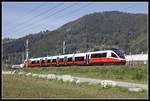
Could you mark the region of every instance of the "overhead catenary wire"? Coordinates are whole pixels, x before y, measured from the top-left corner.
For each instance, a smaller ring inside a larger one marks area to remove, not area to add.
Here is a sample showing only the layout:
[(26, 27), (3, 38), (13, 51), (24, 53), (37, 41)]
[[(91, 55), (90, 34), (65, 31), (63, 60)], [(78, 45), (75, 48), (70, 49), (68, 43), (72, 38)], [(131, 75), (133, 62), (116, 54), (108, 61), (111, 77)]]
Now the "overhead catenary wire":
[[(37, 10), (43, 6), (45, 6), (43, 4), (41, 5), (39, 5), (29, 11), (22, 16), (23, 17), (18, 16), (17, 19), (13, 19), (17, 21), (18, 22), (14, 22), (18, 24), (19, 24), (22, 19), (27, 17), (28, 15), (33, 13), (33, 12)], [(13, 23), (9, 23), (7, 24), (11, 24)], [(15, 27), (16, 27), (16, 26), (15, 25)]]
[[(60, 12), (64, 12), (63, 11), (72, 7), (73, 7), (74, 3), (73, 5), (69, 5), (68, 7), (64, 7), (64, 8), (57, 11), (53, 13), (50, 13), (52, 14), (48, 16), (47, 15), (48, 19), (53, 16), (60, 13)], [(29, 27), (30, 27), (36, 23), (32, 23), (30, 24), (29, 24), (23, 27), (21, 30), (24, 29), (28, 28)], [(40, 19), (41, 22), (45, 21), (47, 19), (42, 19), (44, 18)], [(17, 30), (16, 32), (18, 32)]]
[[(67, 13), (71, 13), (73, 14), (72, 15), (84, 9), (90, 5), (92, 4), (85, 4), (87, 5), (82, 6), (79, 8), (73, 10)], [(70, 15), (65, 16), (63, 15), (58, 17), (61, 18), (63, 17), (66, 18), (70, 17), (71, 14), (68, 14)], [(56, 17), (57, 21), (61, 19), (57, 19), (59, 18), (57, 17)], [(72, 12), (73, 12), (74, 13), (72, 13)]]
[[(73, 10), (73, 13), (76, 13), (74, 12), (79, 11), (83, 9), (89, 5), (91, 4), (86, 4), (88, 5), (84, 5), (84, 6), (77, 9), (78, 10)], [(40, 25), (35, 25), (37, 26), (33, 26), (25, 27), (26, 29), (27, 27), (29, 32), (29, 29), (32, 29), (32, 30), (38, 26)], [(66, 16), (62, 15), (61, 17), (59, 15), (60, 18), (64, 17), (66, 17)], [(48, 18), (47, 20), (43, 20), (40, 22), (42, 22), (45, 21), (44, 22), (48, 20), (49, 20)], [(21, 32), (27, 31), (25, 30), (21, 30)], [(67, 17), (70, 16), (72, 14), (68, 15), (67, 16)], [(57, 22), (59, 20), (57, 17)], [(58, 12), (54, 13), (57, 14), (58, 14)], [(70, 5), (70, 7), (74, 7), (72, 6)], [(51, 21), (52, 22), (55, 20)], [(44, 24), (43, 25), (44, 27)], [(51, 23), (51, 25), (52, 25), (52, 24)], [(30, 28), (30, 27), (31, 27), (32, 28)]]
[[(11, 32), (9, 33), (17, 31), (18, 29), (21, 29), (27, 26), (27, 27), (31, 24), (25, 25), (26, 22), (30, 22), (30, 23), (37, 19), (39, 17), (43, 15), (44, 13), (44, 15), (48, 13), (49, 12), (50, 14), (52, 10), (55, 9), (57, 8), (55, 7), (61, 7), (62, 5), (60, 3), (59, 5), (55, 5), (55, 6), (43, 12), (42, 12), (37, 15), (33, 16), (33, 17), (26, 20), (16, 26), (15, 26), (13, 30), (9, 30), (9, 31), (5, 33), (7, 33)], [(33, 23), (32, 22), (32, 24), (33, 24)], [(20, 27), (21, 27), (22, 28), (20, 28)]]
[[(129, 6), (129, 7), (123, 8), (122, 10), (125, 10), (131, 8), (132, 6)], [(85, 9), (82, 7), (80, 9), (77, 9), (76, 11), (72, 11), (72, 12), (76, 12), (82, 9)], [(34, 29), (34, 27), (36, 28), (36, 26), (30, 26), (31, 27), (30, 29)], [(90, 4), (85, 5), (86, 8), (88, 5), (90, 5)], [(67, 15), (68, 18), (71, 14), (70, 15)], [(107, 18), (104, 18), (105, 20), (107, 20)], [(63, 16), (63, 17), (66, 17), (66, 16)], [(57, 19), (57, 22), (59, 19)], [(135, 6), (134, 6), (135, 7)], [(72, 13), (73, 14), (73, 13)], [(103, 14), (103, 13), (102, 13)], [(60, 18), (61, 18), (61, 17)], [(52, 21), (51, 22), (52, 22)], [(43, 24), (44, 25), (44, 24)], [(51, 25), (52, 25), (52, 24)], [(38, 25), (37, 25), (38, 26)], [(25, 30), (24, 30), (25, 31)], [(23, 31), (22, 31), (23, 32)]]
[[(25, 27), (23, 29), (27, 28), (32, 27), (33, 29), (34, 27), (31, 26)], [(15, 33), (22, 30), (22, 29), (21, 30), (18, 30), (16, 32), (12, 32)], [(128, 9), (131, 8), (131, 6), (130, 7), (124, 9), (125, 10), (125, 9)], [(32, 23), (31, 25), (33, 25)], [(43, 24), (43, 26), (45, 25)], [(41, 22), (43, 21), (43, 20)], [(134, 6), (135, 7), (135, 6)], [(123, 10), (123, 9), (122, 9)], [(106, 18), (105, 18), (106, 19)], [(46, 20), (46, 19), (45, 19)], [(54, 21), (54, 20), (53, 20)], [(36, 27), (35, 27), (36, 28)], [(23, 30), (24, 31), (24, 30)]]

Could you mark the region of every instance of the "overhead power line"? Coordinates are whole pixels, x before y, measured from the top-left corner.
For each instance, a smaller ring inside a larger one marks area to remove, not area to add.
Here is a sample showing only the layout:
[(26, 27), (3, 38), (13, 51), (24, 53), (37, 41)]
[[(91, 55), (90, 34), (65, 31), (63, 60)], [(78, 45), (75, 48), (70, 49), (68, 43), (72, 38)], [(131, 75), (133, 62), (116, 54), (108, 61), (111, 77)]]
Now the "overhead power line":
[[(28, 15), (33, 13), (35, 11), (43, 6), (43, 4), (38, 6), (37, 6), (29, 11), (30, 12), (25, 13), (22, 17), (18, 16), (20, 17), (17, 17), (17, 19), (13, 19), (17, 21), (17, 22), (14, 22), (18, 24), (18, 21), (20, 24), (19, 20), (20, 21), (24, 18), (28, 16)], [(14, 24), (12, 23), (7, 23), (10, 24)]]
[[(89, 6), (91, 4), (87, 4), (79, 8), (72, 11), (70, 11), (74, 13), (71, 14), (75, 13)], [(28, 30), (31, 29), (33, 29), (37, 27), (38, 26), (40, 25), (35, 25), (37, 26), (33, 26), (25, 27), (25, 29), (28, 28)], [(58, 17), (62, 18), (67, 16), (68, 17), (72, 14), (69, 15), (66, 14), (66, 16), (64, 15)], [(49, 19), (46, 19), (41, 21), (42, 23), (44, 20), (44, 22), (48, 20)], [(57, 18), (56, 17), (57, 21), (61, 19)], [(21, 30), (21, 32), (25, 31), (27, 30)], [(59, 12), (54, 13), (57, 14), (59, 14)], [(72, 6), (70, 5), (70, 7), (74, 7)], [(53, 20), (54, 21), (49, 21), (51, 22), (55, 21)], [(69, 12), (69, 13), (70, 13), (71, 12)], [(44, 27), (44, 24), (43, 25)], [(52, 24), (51, 23), (51, 25), (52, 25)]]
[[(60, 13), (60, 12), (64, 12), (63, 11), (70, 8), (74, 6), (74, 4), (73, 4), (71, 5), (70, 5), (66, 7), (64, 7), (64, 8), (57, 11), (53, 13), (50, 13), (51, 15), (46, 16), (48, 19), (53, 16)], [(21, 29), (21, 30), (24, 29), (28, 28), (35, 24), (36, 23), (32, 23), (27, 25), (22, 28)], [(45, 18), (41, 18), (40, 21), (41, 22), (45, 21), (46, 19), (47, 18), (43, 19)], [(16, 32), (18, 32), (17, 30)], [(14, 31), (14, 33), (15, 33), (15, 32)]]
[[(33, 23), (31, 24), (26, 27), (26, 26), (21, 29), (21, 30), (17, 30), (17, 31), (13, 33), (15, 33), (19, 31), (23, 31), (22, 32), (27, 30), (22, 30), (23, 29), (32, 29), (29, 27), (36, 28), (35, 26), (31, 26), (35, 23)], [(60, 11), (58, 11), (56, 12), (50, 16), (50, 17), (59, 13)], [(130, 5), (129, 7), (122, 9), (123, 10), (132, 8), (131, 7)], [(49, 19), (43, 19), (45, 20), (41, 20), (40, 23), (48, 20)], [(62, 10), (61, 11), (63, 11), (65, 9), (67, 9), (67, 7)], [(69, 17), (71, 15), (70, 13)], [(58, 18), (57, 22), (59, 20)], [(107, 19), (106, 17), (105, 19)], [(39, 26), (38, 24), (37, 26)], [(133, 7), (133, 6), (132, 5), (132, 7)], [(134, 5), (134, 7), (135, 7), (135, 6)], [(80, 10), (80, 9), (79, 8), (79, 10)], [(68, 15), (67, 14), (67, 16), (68, 16)], [(49, 16), (48, 15), (48, 17), (49, 17)], [(64, 17), (64, 16), (63, 15), (63, 17)], [(54, 20), (53, 19), (53, 21), (54, 21)], [(44, 26), (45, 26), (45, 25), (44, 24)]]
[(13, 31), (14, 32), (21, 28), (23, 28), (30, 25), (31, 24), (25, 25), (26, 22), (32, 22), (38, 18), (40, 16), (47, 14), (48, 12), (52, 13), (50, 12), (57, 7), (63, 6), (59, 4), (60, 5), (55, 5), (55, 6), (45, 11), (40, 13), (37, 15), (33, 16), (33, 17), (26, 20), (21, 23), (20, 23), (16, 26), (15, 26), (13, 30), (9, 30), (10, 31), (5, 33), (7, 33), (11, 32), (10, 33)]

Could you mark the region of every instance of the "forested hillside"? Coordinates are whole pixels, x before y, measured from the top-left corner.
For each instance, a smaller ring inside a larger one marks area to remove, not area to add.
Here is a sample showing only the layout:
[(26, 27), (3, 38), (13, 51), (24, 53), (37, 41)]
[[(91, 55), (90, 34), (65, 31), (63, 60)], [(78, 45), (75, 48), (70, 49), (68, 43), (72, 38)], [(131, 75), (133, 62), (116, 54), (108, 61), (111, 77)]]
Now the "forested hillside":
[(3, 44), (3, 62), (6, 63), (10, 63), (10, 57), (16, 57), (12, 63), (20, 63), (23, 55), (21, 54), (26, 51), (25, 50), (25, 40), (28, 39), (29, 41), (29, 56), (32, 57), (36, 57), (50, 55), (62, 54), (62, 49), (63, 41), (67, 42), (66, 43), (66, 53), (73, 53), (78, 51), (83, 52), (95, 50), (100, 50), (106, 48), (118, 48), (128, 53), (130, 52), (135, 54), (138, 53), (144, 52), (145, 53), (147, 52), (147, 48), (148, 32), (147, 33), (148, 23), (147, 14), (134, 14), (122, 12), (114, 11), (110, 11), (108, 12), (97, 12), (92, 14), (86, 15), (74, 21), (68, 23), (64, 25), (56, 30), (52, 31), (42, 31), (39, 33), (33, 34), (17, 39), (12, 40), (8, 42), (5, 42), (3, 38), (2, 46)]

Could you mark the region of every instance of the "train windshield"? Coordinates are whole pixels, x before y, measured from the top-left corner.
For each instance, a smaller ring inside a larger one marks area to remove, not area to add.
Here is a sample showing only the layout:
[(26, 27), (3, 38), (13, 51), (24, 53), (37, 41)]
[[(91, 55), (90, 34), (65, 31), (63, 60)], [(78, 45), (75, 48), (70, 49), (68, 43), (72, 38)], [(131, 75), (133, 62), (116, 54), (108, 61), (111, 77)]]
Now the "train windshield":
[(125, 59), (124, 53), (121, 51), (117, 49), (113, 49), (114, 52), (121, 58)]

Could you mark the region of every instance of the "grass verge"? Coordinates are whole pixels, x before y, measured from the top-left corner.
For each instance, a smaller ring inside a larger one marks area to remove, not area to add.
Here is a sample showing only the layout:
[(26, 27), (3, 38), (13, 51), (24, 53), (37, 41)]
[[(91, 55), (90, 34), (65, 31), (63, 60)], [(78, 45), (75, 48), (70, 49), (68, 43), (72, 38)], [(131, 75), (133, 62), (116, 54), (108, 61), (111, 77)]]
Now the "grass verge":
[(74, 83), (70, 83), (66, 82), (66, 83), (59, 81), (43, 79), (35, 78), (29, 76), (11, 75), (3, 75), (3, 86), (2, 84), (3, 90), (2, 97), (5, 98), (126, 98), (147, 98), (147, 91), (135, 92), (130, 92), (125, 88), (118, 87), (108, 88), (104, 89), (103, 87), (102, 89), (100, 85), (95, 85), (81, 84), (77, 85)]
[(29, 68), (17, 69), (17, 71), (22, 71), (34, 73), (49, 74), (49, 73), (60, 74), (67, 74), (75, 76), (84, 77), (94, 78), (101, 79), (108, 79), (120, 81), (124, 81), (136, 83), (140, 83), (147, 84), (148, 70), (146, 66), (69, 66), (71, 67), (67, 66), (69, 67), (52, 67), (44, 68)]

